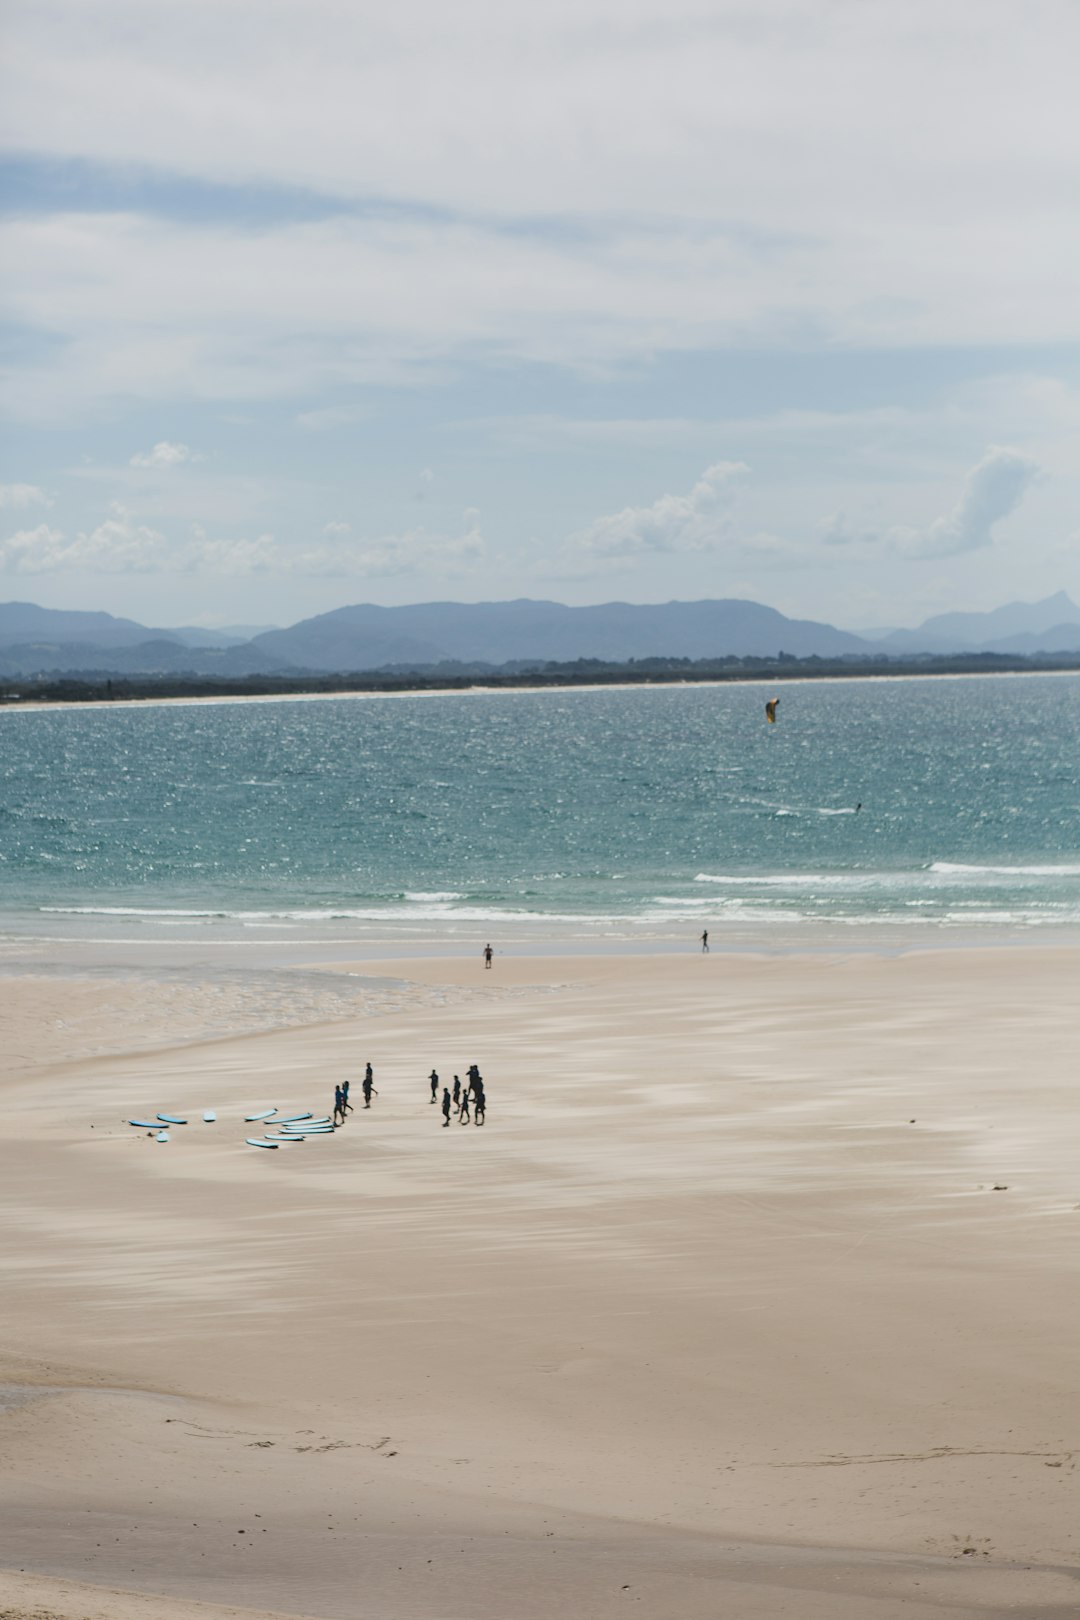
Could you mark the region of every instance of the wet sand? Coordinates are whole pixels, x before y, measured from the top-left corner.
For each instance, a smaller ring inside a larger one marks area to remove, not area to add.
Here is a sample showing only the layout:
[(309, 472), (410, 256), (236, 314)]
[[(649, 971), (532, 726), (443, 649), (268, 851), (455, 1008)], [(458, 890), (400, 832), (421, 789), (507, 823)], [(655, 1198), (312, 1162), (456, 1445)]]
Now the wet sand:
[[(885, 1620), (1076, 1613), (1080, 1186), (1076, 1092), (1078, 952), (1027, 948), (900, 955), (498, 958), (490, 975), (477, 960), (413, 957), (303, 973), (8, 977), (0, 982), (0, 1034), (5, 1052), (0, 1188), (7, 1232), (0, 1348), (0, 1613), (179, 1620), (254, 1612), (364, 1620), (546, 1620), (551, 1615)], [(243, 1113), (262, 1105), (326, 1110), (345, 1075), (357, 1110), (334, 1138), (263, 1151), (244, 1146)], [(476, 1060), (488, 1081), (488, 1125), (442, 1127), (425, 1078), (433, 1063), (447, 1080)], [(192, 1112), (165, 1147), (121, 1122), (156, 1110)], [(358, 1082), (370, 1058), (380, 1094), (365, 1112)]]

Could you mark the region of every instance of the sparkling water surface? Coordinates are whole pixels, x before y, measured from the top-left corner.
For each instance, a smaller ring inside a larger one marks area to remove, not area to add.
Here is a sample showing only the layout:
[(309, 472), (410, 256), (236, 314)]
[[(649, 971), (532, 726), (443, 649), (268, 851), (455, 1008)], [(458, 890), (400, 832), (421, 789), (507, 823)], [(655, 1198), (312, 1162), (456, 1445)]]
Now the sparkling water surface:
[(572, 935), (682, 937), (708, 926), (715, 942), (850, 928), (1016, 931), (1080, 923), (1080, 676), (794, 682), (782, 685), (778, 725), (766, 725), (761, 684), (290, 700), (0, 710), (0, 884), (8, 933), (31, 929), (63, 939), (110, 929), (150, 938), (167, 929), (217, 929), (248, 937), (406, 937)]

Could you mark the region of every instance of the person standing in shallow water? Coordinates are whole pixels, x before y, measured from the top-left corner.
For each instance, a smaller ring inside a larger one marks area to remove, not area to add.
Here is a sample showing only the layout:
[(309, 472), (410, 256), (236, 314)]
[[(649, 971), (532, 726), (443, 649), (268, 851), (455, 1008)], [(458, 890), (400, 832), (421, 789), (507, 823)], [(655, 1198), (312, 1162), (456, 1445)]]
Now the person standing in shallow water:
[(703, 953), (709, 953), (708, 930), (703, 930), (701, 937), (701, 945)]
[(491, 969), (494, 954), (492, 945), (488, 943), (484, 946), (483, 956), (486, 969)]
[(433, 1069), (430, 1075), (430, 1082), (431, 1094), (430, 1101), (433, 1106), (437, 1102), (439, 1079), (437, 1072)]
[(444, 1087), (442, 1097), (442, 1111), (444, 1118), (444, 1128), (448, 1128), (450, 1123), (451, 1099), (449, 1089)]

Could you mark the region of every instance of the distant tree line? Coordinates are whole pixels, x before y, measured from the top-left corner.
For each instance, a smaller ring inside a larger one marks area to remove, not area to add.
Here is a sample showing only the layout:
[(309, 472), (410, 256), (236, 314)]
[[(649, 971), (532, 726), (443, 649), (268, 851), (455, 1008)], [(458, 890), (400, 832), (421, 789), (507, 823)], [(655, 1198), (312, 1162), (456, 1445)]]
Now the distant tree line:
[(668, 685), (692, 682), (717, 682), (938, 675), (1080, 670), (1080, 653), (1020, 655), (985, 652), (952, 655), (800, 657), (781, 652), (774, 657), (724, 657), (700, 659), (659, 656), (613, 662), (594, 658), (496, 665), (447, 662), (421, 668), (394, 668), (334, 674), (266, 674), (224, 678), (191, 674), (110, 675), (108, 670), (0, 678), (0, 703), (92, 702), (183, 697), (277, 696), (363, 692), (398, 692), (466, 689), (480, 685), (493, 690), (615, 684)]

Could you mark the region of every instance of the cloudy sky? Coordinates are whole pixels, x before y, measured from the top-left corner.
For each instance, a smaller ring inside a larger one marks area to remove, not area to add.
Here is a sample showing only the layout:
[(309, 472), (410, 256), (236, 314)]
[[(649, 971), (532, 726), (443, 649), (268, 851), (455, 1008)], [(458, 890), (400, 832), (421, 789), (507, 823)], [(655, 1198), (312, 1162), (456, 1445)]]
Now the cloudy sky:
[(855, 628), (916, 623), (929, 613), (1080, 589), (1080, 211), (1077, 206), (1080, 8), (1066, 0), (431, 0), (8, 0), (4, 127), (5, 450), (0, 489), (0, 598), (103, 608), (155, 623), (284, 623), (346, 603), (540, 596), (575, 602), (741, 595)]

